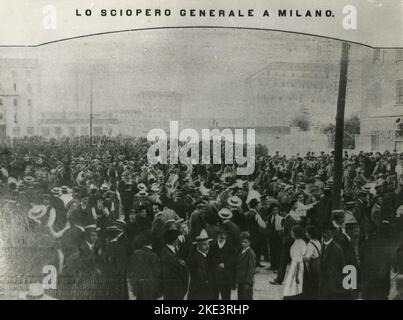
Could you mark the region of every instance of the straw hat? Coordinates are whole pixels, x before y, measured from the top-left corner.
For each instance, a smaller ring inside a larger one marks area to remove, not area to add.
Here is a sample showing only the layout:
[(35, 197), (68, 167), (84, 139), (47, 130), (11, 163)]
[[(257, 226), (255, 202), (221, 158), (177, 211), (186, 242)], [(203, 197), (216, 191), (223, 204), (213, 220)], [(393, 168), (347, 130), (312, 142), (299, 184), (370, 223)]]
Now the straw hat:
[(242, 202), (242, 200), (237, 196), (232, 196), (228, 198), (227, 203), (232, 207), (237, 207), (241, 206)]
[(218, 213), (218, 215), (221, 219), (226, 220), (230, 220), (232, 218), (233, 214), (228, 208), (222, 208)]

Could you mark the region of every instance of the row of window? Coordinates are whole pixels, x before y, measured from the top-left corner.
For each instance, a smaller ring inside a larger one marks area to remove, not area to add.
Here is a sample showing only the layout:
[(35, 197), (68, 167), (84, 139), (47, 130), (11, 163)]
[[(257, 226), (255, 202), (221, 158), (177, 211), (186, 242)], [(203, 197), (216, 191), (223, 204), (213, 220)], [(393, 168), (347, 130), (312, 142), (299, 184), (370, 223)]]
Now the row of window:
[(259, 81), (259, 85), (268, 86), (280, 87), (289, 88), (310, 89), (318, 89), (322, 90), (326, 89), (331, 90), (337, 89), (338, 84), (337, 82), (324, 84), (322, 81), (321, 83), (315, 82), (314, 84), (306, 82), (296, 81), (279, 81), (271, 80), (267, 81), (261, 80), (263, 81)]
[(319, 79), (323, 78), (328, 79), (333, 79), (331, 78), (337, 79), (338, 77), (338, 73), (320, 72), (316, 73), (312, 72), (306, 72), (286, 71), (281, 72), (279, 71), (275, 71), (267, 70), (262, 74), (259, 75), (262, 76), (277, 76), (288, 77), (309, 78), (319, 78)]
[[(32, 93), (32, 86), (29, 82), (26, 86), (26, 88), (27, 92)], [(13, 85), (13, 89), (15, 93), (17, 90), (17, 83), (14, 82)], [(4, 90), (3, 89), (3, 87), (1, 83), (0, 84), (0, 91)]]
[[(32, 103), (32, 99), (27, 99), (27, 106), (31, 107), (33, 105)], [(18, 99), (14, 98), (13, 101), (13, 106), (17, 107), (18, 105)], [(0, 106), (3, 106), (4, 104), (3, 100), (4, 99), (0, 98)]]
[(403, 104), (403, 80), (398, 80), (396, 86), (396, 104)]
[(289, 96), (285, 97), (281, 96), (273, 96), (267, 97), (269, 96), (262, 96), (264, 97), (260, 97), (262, 103), (265, 104), (270, 105), (270, 102), (275, 101), (295, 101), (304, 102), (309, 103), (307, 102), (314, 103), (331, 104), (335, 104), (337, 100), (334, 97), (330, 98), (323, 99), (319, 97), (308, 99), (309, 98), (295, 97)]
[[(32, 70), (28, 69), (26, 70), (11, 70), (11, 73), (7, 74), (10, 76), (10, 75), (14, 78), (16, 78), (18, 76), (31, 77), (32, 73)], [(0, 74), (5, 75), (6, 75), (6, 72), (5, 74), (4, 71)]]

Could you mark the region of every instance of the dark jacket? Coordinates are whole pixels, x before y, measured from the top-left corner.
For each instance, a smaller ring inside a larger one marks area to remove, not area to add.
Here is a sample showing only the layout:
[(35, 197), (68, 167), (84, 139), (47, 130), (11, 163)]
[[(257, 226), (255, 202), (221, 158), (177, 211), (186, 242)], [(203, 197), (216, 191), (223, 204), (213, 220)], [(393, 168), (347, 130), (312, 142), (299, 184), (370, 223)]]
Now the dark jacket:
[(125, 247), (120, 244), (116, 241), (106, 243), (101, 255), (102, 263), (102, 275), (104, 280), (105, 288), (105, 299), (110, 300), (123, 300), (128, 299), (127, 274), (127, 252)]
[(238, 256), (236, 267), (236, 275), (237, 283), (240, 284), (247, 284), (252, 285), (254, 282), (254, 277), (256, 262), (256, 258), (255, 254), (251, 248), (248, 248), (244, 253), (240, 252)]
[(189, 276), (187, 266), (182, 264), (180, 258), (170, 249), (165, 245), (161, 250), (162, 281), (162, 292), (165, 300), (182, 300), (186, 294), (188, 287), (188, 282)]
[(386, 299), (389, 294), (391, 281), (390, 280), (390, 272), (392, 267), (393, 251), (393, 247), (388, 240), (378, 235), (371, 235), (363, 244), (360, 257), (361, 259), (361, 287), (363, 299), (370, 300)]
[(343, 251), (339, 245), (335, 241), (331, 241), (331, 243), (327, 247), (324, 245), (322, 250), (321, 261), (321, 265), (319, 287), (319, 295), (321, 299), (327, 299), (331, 298), (340, 297), (343, 293), (343, 288), (342, 284), (343, 276), (343, 269), (345, 264)]
[(213, 299), (213, 294), (211, 280), (209, 272), (208, 263), (207, 257), (204, 257), (197, 249), (189, 260), (190, 283), (189, 288), (188, 300), (209, 300)]
[[(211, 276), (213, 285), (232, 285), (235, 280), (237, 253), (236, 249), (227, 241), (222, 248), (218, 248), (217, 240), (211, 246), (208, 255)], [(217, 266), (221, 263), (224, 263), (224, 268), (220, 268)]]
[(137, 299), (148, 299), (152, 300), (158, 298), (161, 288), (161, 267), (160, 260), (157, 254), (147, 247), (143, 247), (140, 249), (135, 251), (131, 257), (130, 260), (128, 271), (130, 283), (134, 291), (138, 294)]
[(221, 227), (224, 230), (228, 233), (228, 236), (227, 241), (233, 245), (235, 249), (239, 250), (240, 248), (240, 228), (233, 222), (229, 220), (224, 222), (223, 222)]

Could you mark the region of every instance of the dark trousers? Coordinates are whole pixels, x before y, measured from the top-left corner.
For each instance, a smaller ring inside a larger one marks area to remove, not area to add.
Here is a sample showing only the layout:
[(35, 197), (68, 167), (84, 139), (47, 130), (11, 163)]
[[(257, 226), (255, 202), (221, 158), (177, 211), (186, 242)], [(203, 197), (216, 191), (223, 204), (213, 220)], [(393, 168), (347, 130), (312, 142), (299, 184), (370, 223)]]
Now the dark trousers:
[(136, 300), (157, 300), (158, 296), (154, 289), (145, 283), (141, 282), (137, 282), (135, 285), (135, 289), (133, 289), (133, 293), (136, 297)]
[(290, 253), (290, 249), (294, 241), (292, 238), (287, 238), (283, 240), (282, 248), (281, 249), (279, 266), (278, 270), (277, 281), (280, 283), (282, 283), (284, 279), (287, 267), (291, 260)]
[(264, 234), (257, 234), (252, 241), (251, 247), (254, 252), (256, 256), (256, 264), (258, 265), (260, 262), (261, 256), (266, 254), (267, 256), (267, 247), (266, 238)]
[(253, 300), (253, 284), (239, 283), (238, 284), (238, 300)]
[(276, 231), (272, 231), (276, 233), (272, 235), (269, 238), (270, 259), (270, 263), (271, 267), (273, 270), (277, 270), (279, 266), (280, 261), (281, 249), (282, 244), (281, 242), (281, 238)]
[(219, 300), (219, 296), (221, 295), (221, 299), (224, 300), (231, 300), (231, 284), (221, 284), (216, 286), (215, 286), (213, 290), (213, 300)]

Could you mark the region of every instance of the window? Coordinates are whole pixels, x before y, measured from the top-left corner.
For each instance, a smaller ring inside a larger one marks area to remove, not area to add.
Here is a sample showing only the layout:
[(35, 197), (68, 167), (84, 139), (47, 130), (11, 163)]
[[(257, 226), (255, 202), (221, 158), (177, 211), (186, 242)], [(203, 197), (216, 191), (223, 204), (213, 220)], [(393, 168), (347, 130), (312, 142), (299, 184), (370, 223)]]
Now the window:
[(30, 135), (34, 135), (34, 127), (27, 127), (27, 134)]
[(69, 127), (68, 130), (70, 136), (75, 136), (76, 134), (76, 127)]
[(13, 126), (12, 131), (13, 136), (19, 136), (20, 134), (20, 128), (18, 127), (14, 127)]
[(0, 120), (1, 122), (4, 118), (3, 113), (0, 113)]
[(16, 108), (18, 105), (18, 100), (17, 99), (13, 99), (13, 104)]
[(396, 86), (396, 104), (403, 104), (403, 80), (398, 80)]
[(14, 90), (15, 91), (17, 91), (17, 84), (15, 83), (13, 84)]
[(378, 150), (379, 146), (379, 131), (374, 131), (372, 132), (371, 133), (371, 150), (374, 151)]
[(396, 53), (396, 62), (403, 61), (403, 50), (398, 50)]
[(42, 135), (45, 136), (49, 136), (50, 132), (50, 131), (48, 127), (42, 127), (41, 132), (42, 130)]
[(32, 105), (32, 100), (30, 99), (27, 100), (27, 104), (30, 108)]
[(101, 136), (102, 134), (102, 127), (94, 127), (94, 135), (97, 136)]
[(54, 128), (56, 136), (57, 135), (58, 136), (62, 135), (62, 127), (59, 126)]
[(28, 83), (27, 86), (27, 90), (30, 94), (32, 91), (32, 87), (30, 83)]
[(81, 135), (88, 135), (88, 127), (81, 127), (80, 132)]
[(0, 106), (3, 106), (3, 101), (0, 97)]

